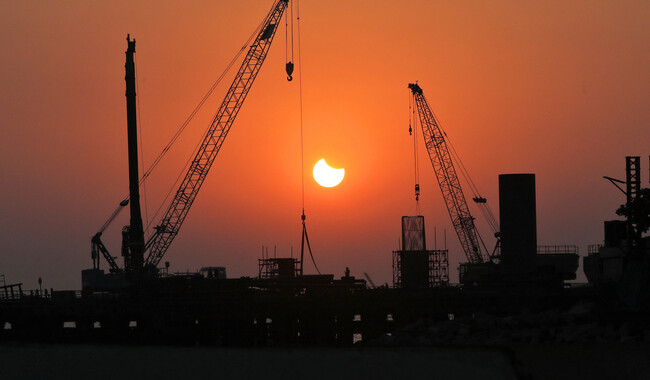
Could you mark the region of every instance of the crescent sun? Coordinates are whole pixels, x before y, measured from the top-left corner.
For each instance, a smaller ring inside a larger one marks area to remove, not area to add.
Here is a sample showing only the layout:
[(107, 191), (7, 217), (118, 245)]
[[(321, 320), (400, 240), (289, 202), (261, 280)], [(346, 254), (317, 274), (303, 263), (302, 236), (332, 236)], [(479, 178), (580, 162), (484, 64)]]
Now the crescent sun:
[(313, 169), (313, 176), (316, 182), (321, 186), (329, 188), (334, 187), (341, 183), (345, 175), (345, 169), (343, 168), (338, 169), (330, 167), (326, 162), (325, 159), (320, 159), (315, 165)]

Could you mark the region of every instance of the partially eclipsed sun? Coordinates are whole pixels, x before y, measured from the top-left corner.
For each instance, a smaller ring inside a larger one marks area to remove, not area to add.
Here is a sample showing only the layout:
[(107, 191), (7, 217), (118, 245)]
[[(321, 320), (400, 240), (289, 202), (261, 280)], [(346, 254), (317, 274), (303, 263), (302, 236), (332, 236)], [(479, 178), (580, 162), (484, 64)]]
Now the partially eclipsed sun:
[(345, 169), (343, 168), (338, 169), (332, 168), (325, 162), (325, 159), (322, 159), (316, 163), (313, 169), (313, 176), (316, 182), (320, 185), (328, 188), (337, 186), (343, 180), (345, 173)]

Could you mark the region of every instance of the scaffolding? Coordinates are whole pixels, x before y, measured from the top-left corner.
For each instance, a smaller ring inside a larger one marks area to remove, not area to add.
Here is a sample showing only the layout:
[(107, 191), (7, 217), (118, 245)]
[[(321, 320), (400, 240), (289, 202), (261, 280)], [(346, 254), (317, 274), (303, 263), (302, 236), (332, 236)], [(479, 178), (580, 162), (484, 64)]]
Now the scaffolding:
[(262, 259), (258, 259), (259, 272), (258, 277), (261, 279), (297, 277), (300, 273), (299, 259), (293, 258), (264, 258)]
[(7, 285), (4, 275), (0, 275), (0, 300), (10, 300), (17, 299), (21, 298), (22, 294), (22, 283), (15, 284), (11, 284)]
[(392, 255), (393, 271), (393, 288), (428, 288), (449, 285), (449, 277), (448, 250), (427, 250), (424, 219), (420, 214), (416, 216), (403, 216), (401, 221), (402, 229), (401, 250), (393, 251)]
[(449, 286), (449, 273), (448, 250), (438, 250), (408, 251), (398, 250), (392, 252), (393, 274), (393, 287), (398, 288), (425, 288)]
[(537, 254), (576, 254), (576, 256), (579, 252), (578, 246), (574, 245), (537, 245)]

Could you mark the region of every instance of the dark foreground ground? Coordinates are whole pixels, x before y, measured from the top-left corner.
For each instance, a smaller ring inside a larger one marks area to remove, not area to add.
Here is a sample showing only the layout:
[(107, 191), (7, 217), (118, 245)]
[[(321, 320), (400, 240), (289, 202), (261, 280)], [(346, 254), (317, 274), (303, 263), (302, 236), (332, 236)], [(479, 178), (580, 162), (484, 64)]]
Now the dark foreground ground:
[(587, 345), (575, 344), (529, 344), (504, 347), (375, 348), (321, 349), (235, 349), (213, 348), (57, 345), (7, 344), (0, 346), (0, 379), (250, 379), (516, 379), (650, 379), (650, 345), (645, 343), (604, 343)]

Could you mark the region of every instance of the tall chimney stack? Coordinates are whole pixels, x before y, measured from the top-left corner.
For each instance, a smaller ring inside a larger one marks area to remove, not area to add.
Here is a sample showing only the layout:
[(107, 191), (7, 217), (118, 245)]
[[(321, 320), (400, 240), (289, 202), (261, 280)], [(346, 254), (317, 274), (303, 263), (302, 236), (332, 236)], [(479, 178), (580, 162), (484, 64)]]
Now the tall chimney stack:
[(499, 179), (499, 198), (501, 245), (501, 258), (500, 265), (504, 274), (516, 274), (533, 273), (536, 268), (537, 238), (536, 223), (536, 207), (535, 174), (500, 174)]

